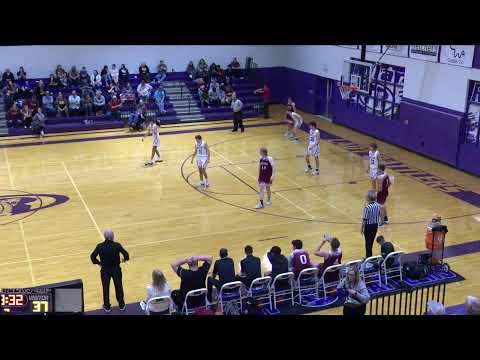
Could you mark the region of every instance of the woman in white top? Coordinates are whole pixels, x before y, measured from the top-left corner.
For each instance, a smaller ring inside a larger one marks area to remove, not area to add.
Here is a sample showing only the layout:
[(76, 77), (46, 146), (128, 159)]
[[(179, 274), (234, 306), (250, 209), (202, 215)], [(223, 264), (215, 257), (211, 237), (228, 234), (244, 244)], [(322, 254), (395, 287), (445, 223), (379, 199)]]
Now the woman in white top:
[(116, 68), (116, 64), (112, 64), (112, 66), (110, 70), (110, 74), (114, 83), (117, 84), (118, 84), (119, 78), (119, 71), (117, 67)]
[(159, 133), (160, 121), (156, 120), (151, 122), (147, 129), (147, 134), (152, 136), (152, 149), (150, 161), (145, 162), (145, 166), (152, 166), (154, 163), (154, 158), (156, 154), (157, 156), (157, 160), (156, 158), (155, 163), (161, 162), (164, 160), (160, 159), (160, 155), (158, 149), (160, 145), (160, 140)]
[(94, 70), (92, 75), (91, 78), (92, 83), (94, 87), (99, 88), (102, 86), (102, 81), (101, 77), (98, 72), (97, 70)]
[[(145, 304), (152, 298), (156, 297), (171, 296), (171, 286), (167, 281), (163, 273), (159, 270), (153, 270), (152, 275), (152, 283), (147, 286), (147, 297), (145, 301)], [(164, 303), (158, 304), (151, 303), (149, 306), (149, 311), (157, 313), (167, 311), (169, 307), (166, 307)], [(170, 301), (170, 309), (173, 309), (174, 306), (172, 301)]]

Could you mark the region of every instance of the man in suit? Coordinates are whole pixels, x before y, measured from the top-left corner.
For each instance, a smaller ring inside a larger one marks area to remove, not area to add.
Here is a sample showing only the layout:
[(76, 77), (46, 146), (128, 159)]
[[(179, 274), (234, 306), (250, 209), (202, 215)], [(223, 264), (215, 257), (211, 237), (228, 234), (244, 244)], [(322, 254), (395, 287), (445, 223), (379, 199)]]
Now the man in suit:
[(253, 280), (262, 276), (261, 269), (261, 262), (259, 257), (253, 256), (253, 250), (252, 246), (248, 245), (244, 249), (246, 257), (240, 262), (241, 270), (241, 274), (237, 275), (237, 279), (243, 283), (247, 288), (249, 288)]
[[(100, 272), (103, 290), (103, 308), (108, 314), (111, 310), (109, 295), (110, 280), (113, 278), (115, 289), (116, 298), (118, 302), (120, 310), (124, 312), (125, 308), (124, 295), (122, 281), (122, 273), (120, 265), (120, 253), (123, 257), (122, 263), (129, 260), (129, 253), (124, 249), (120, 243), (114, 241), (114, 235), (112, 229), (106, 229), (104, 232), (105, 241), (98, 244), (90, 256), (92, 263), (101, 266), (101, 271)], [(100, 260), (97, 259), (99, 255)]]
[(222, 286), (226, 283), (232, 282), (236, 280), (235, 273), (235, 268), (233, 260), (228, 256), (228, 250), (223, 248), (219, 250), (220, 259), (215, 262), (212, 274), (207, 280), (207, 298), (210, 303), (213, 299), (213, 287), (215, 287), (219, 293)]

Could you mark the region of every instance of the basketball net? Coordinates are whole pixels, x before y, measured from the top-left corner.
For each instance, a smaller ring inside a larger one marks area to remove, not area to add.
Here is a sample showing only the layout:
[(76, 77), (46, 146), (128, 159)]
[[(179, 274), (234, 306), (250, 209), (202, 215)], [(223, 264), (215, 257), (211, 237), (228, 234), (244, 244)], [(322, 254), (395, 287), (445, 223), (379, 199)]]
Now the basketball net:
[(341, 96), (343, 100), (348, 100), (350, 97), (351, 92), (356, 90), (356, 86), (354, 85), (339, 85), (339, 88)]

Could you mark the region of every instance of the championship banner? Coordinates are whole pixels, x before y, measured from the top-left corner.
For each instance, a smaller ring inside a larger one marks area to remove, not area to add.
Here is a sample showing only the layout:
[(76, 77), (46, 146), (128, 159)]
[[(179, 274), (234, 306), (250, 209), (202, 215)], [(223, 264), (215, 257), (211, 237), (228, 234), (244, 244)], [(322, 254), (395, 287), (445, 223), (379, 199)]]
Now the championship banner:
[(422, 60), (430, 61), (434, 62), (438, 62), (438, 56), (440, 48), (440, 46), (438, 45), (410, 45), (409, 50), (409, 57), (412, 58)]
[(392, 55), (404, 57), (408, 57), (408, 45), (381, 45), (383, 46), (383, 50), (385, 51), (387, 55)]
[(382, 51), (382, 45), (366, 45), (366, 51), (373, 52), (381, 53)]
[(440, 62), (447, 64), (468, 67), (472, 67), (475, 45), (442, 45), (440, 53)]
[(341, 47), (349, 48), (354, 49), (358, 49), (359, 45), (338, 45)]

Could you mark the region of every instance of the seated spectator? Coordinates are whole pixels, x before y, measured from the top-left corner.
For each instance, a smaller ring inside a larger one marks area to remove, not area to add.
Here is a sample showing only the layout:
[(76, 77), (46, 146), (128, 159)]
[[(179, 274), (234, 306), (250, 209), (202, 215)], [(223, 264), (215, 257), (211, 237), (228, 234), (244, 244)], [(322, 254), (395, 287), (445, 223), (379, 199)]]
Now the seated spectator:
[(230, 77), (237, 78), (239, 77), (241, 69), (240, 68), (241, 66), (236, 57), (234, 57), (232, 61), (228, 66), (228, 72)]
[(220, 86), (218, 89), (218, 97), (219, 101), (222, 106), (226, 104), (227, 100), (226, 98), (226, 94), (223, 88), (223, 87)]
[(119, 70), (119, 82), (120, 86), (122, 86), (126, 85), (129, 81), (129, 72), (125, 65), (126, 64), (122, 64)]
[(52, 91), (59, 89), (61, 86), (61, 84), (58, 78), (54, 74), (50, 74), (49, 79), (47, 86), (47, 88), (51, 91)]
[(81, 91), (80, 94), (82, 98), (88, 93), (92, 99), (95, 95), (95, 93), (93, 88), (91, 84), (89, 83), (85, 83), (87, 84), (82, 84), (80, 88)]
[(147, 83), (150, 82), (150, 71), (148, 66), (144, 62), (140, 64), (138, 72), (141, 80)]
[(209, 71), (208, 65), (204, 59), (202, 59), (204, 58), (200, 59), (198, 64), (197, 67), (197, 71), (200, 73), (204, 74), (205, 78), (208, 74), (208, 69)]
[(130, 130), (136, 131), (140, 131), (143, 130), (143, 127), (146, 121), (146, 106), (143, 100), (139, 100), (139, 102), (134, 113), (130, 114), (129, 119), (129, 126)]
[(69, 86), (71, 86), (75, 87), (80, 85), (80, 78), (79, 73), (75, 65), (73, 65), (70, 70), (68, 74), (68, 80)]
[(79, 73), (80, 86), (86, 86), (90, 85), (91, 79), (90, 81), (90, 76), (87, 71), (85, 66), (82, 66), (82, 67)]
[[(234, 261), (228, 256), (228, 249), (222, 248), (219, 252), (220, 259), (215, 262), (212, 274), (207, 280), (207, 298), (210, 303), (213, 299), (213, 286), (219, 292), (222, 286), (227, 283), (231, 282), (236, 281)], [(218, 275), (218, 279), (216, 278)]]
[(12, 82), (16, 81), (15, 80), (14, 74), (7, 68), (3, 74), (2, 75), (2, 84), (1, 82), (2, 87), (6, 85), (7, 81), (9, 80)]
[(20, 65), (19, 70), (17, 73), (17, 82), (20, 86), (25, 85), (26, 85), (27, 75), (27, 74), (25, 71), (23, 66), (21, 66)]
[(13, 103), (13, 104), (10, 108), (6, 114), (7, 126), (10, 127), (17, 127), (22, 125), (23, 116), (22, 113), (15, 103)]
[(61, 64), (57, 65), (55, 70), (55, 74), (59, 79), (62, 72), (64, 73), (65, 71), (61, 65), (59, 65)]
[(201, 85), (198, 90), (198, 94), (201, 108), (203, 108), (204, 106), (208, 106), (206, 107), (210, 108), (209, 99), (209, 95), (206, 87), (204, 86), (206, 85)]
[(45, 86), (43, 80), (39, 80), (37, 84), (34, 89), (34, 95), (38, 102), (41, 103), (42, 103), (43, 96), (44, 96), (46, 91)]
[[(395, 251), (393, 244), (391, 242), (387, 242), (382, 235), (381, 235), (376, 238), (376, 242), (380, 245), (381, 256), (382, 256), (384, 260), (387, 256), (387, 255)], [(392, 266), (394, 261), (394, 259), (389, 259), (386, 265), (388, 267)]]
[(104, 66), (101, 71), (100, 76), (101, 74), (102, 84), (106, 84), (112, 81), (112, 77), (109, 69), (107, 65), (104, 65)]
[(445, 307), (440, 303), (436, 301), (432, 300), (429, 300), (427, 303), (427, 315), (446, 315)]
[(225, 75), (225, 71), (222, 69), (220, 65), (217, 65), (216, 68), (216, 79), (219, 84), (224, 83), (226, 79)]
[(59, 92), (56, 99), (57, 116), (60, 117), (60, 116), (64, 116), (68, 117), (69, 116), (68, 105), (67, 101), (64, 97), (62, 92)]
[(117, 94), (119, 91), (119, 89), (117, 85), (112, 81), (111, 82), (107, 82), (106, 86), (106, 90), (108, 95), (110, 98), (114, 96), (112, 95), (117, 95)]
[(43, 138), (45, 129), (45, 116), (43, 113), (41, 108), (39, 108), (33, 118), (32, 123), (32, 129), (34, 134), (38, 134), (41, 138)]
[(32, 115), (35, 115), (37, 111), (40, 106), (39, 102), (38, 102), (34, 96), (29, 96), (26, 101), (25, 103), (27, 104), (29, 108), (32, 112)]
[(93, 85), (95, 89), (100, 89), (102, 86), (102, 78), (96, 69), (95, 71), (94, 69), (91, 79), (92, 85)]
[(23, 103), (25, 103), (27, 99), (33, 96), (33, 94), (31, 90), (23, 86), (21, 87), (17, 87), (14, 93), (14, 101), (15, 101), (23, 107)]
[(55, 73), (62, 87), (67, 87), (68, 85), (68, 77), (66, 71), (59, 65), (58, 65)]
[(33, 119), (33, 115), (32, 111), (27, 104), (24, 104), (22, 111), (21, 109), (22, 119), (22, 125), (26, 128), (30, 128)]
[(155, 78), (157, 82), (161, 82), (165, 80), (167, 73), (167, 67), (163, 60), (162, 59), (157, 67), (157, 73), (155, 77)]
[(140, 84), (139, 84), (137, 88), (137, 92), (139, 99), (145, 101), (143, 102), (148, 102), (152, 89), (153, 89), (151, 85), (149, 85), (143, 78)]
[(261, 262), (259, 257), (253, 256), (253, 249), (251, 245), (247, 245), (244, 250), (246, 256), (240, 263), (241, 270), (240, 275), (237, 276), (237, 280), (242, 282), (247, 288), (249, 288), (253, 280), (258, 279), (256, 278), (262, 277), (261, 266)]
[(350, 268), (347, 272), (346, 277), (340, 281), (337, 287), (337, 290), (344, 291), (347, 293), (347, 297), (344, 303), (343, 315), (364, 315), (366, 311), (366, 305), (370, 300), (370, 295), (364, 281), (363, 281), (357, 268)]
[(217, 87), (211, 87), (208, 93), (208, 98), (209, 104), (211, 104), (213, 106), (218, 106), (222, 103), (221, 102), (218, 92), (217, 92), (219, 88)]
[(118, 119), (120, 118), (120, 110), (122, 106), (122, 101), (115, 95), (113, 95), (111, 101), (110, 99), (109, 105), (110, 111), (113, 118)]
[(159, 85), (158, 89), (155, 91), (154, 96), (155, 101), (161, 113), (162, 114), (166, 113), (165, 108), (165, 103), (166, 93), (162, 85)]
[(94, 108), (93, 99), (90, 93), (88, 93), (88, 92), (84, 94), (82, 100), (82, 105), (85, 116), (89, 116), (94, 115)]
[[(3, 90), (3, 93), (5, 93), (10, 90), (11, 91), (15, 93), (19, 87), (11, 80), (9, 79), (7, 80), (6, 81), (5, 86)], [(23, 88), (25, 87), (23, 86), (22, 86)]]
[[(172, 269), (178, 276), (181, 280), (179, 290), (172, 291), (171, 296), (177, 308), (181, 311), (182, 310), (186, 295), (190, 291), (205, 288), (205, 284), (212, 260), (212, 256), (193, 256), (186, 259), (179, 259), (171, 264)], [(190, 307), (198, 307), (204, 305), (204, 304), (198, 302), (189, 304)], [(203, 264), (199, 267), (198, 261), (203, 261)], [(185, 264), (189, 265), (187, 269), (181, 266)]]
[(68, 99), (68, 108), (70, 116), (79, 116), (80, 114), (81, 100), (80, 95), (79, 97), (74, 89)]
[(232, 86), (229, 84), (225, 86), (226, 102), (228, 104), (230, 104), (231, 103), (234, 91)]
[(187, 66), (186, 73), (187, 71), (187, 76), (191, 79), (189, 80), (194, 80), (195, 75), (196, 71), (195, 67), (193, 63), (193, 61), (190, 61)]
[(104, 96), (103, 96), (101, 91), (97, 90), (96, 93), (96, 94), (93, 100), (94, 108), (96, 116), (102, 115), (105, 113), (106, 107), (106, 101)]
[[(150, 299), (158, 297), (171, 296), (171, 287), (164, 275), (160, 270), (154, 270), (152, 273), (152, 283), (147, 286), (147, 296), (143, 304), (142, 309), (145, 309), (146, 304)], [(169, 307), (164, 307), (163, 304), (150, 304), (149, 307), (150, 315), (154, 315), (168, 311), (174, 309), (174, 304), (171, 302), (170, 310)]]
[(112, 64), (110, 71), (111, 78), (113, 83), (116, 84), (120, 83), (119, 82), (119, 70), (116, 65), (117, 64)]
[(467, 315), (480, 315), (480, 298), (472, 296), (467, 296), (465, 300), (465, 304), (466, 310)]
[(295, 279), (297, 279), (301, 271), (307, 268), (313, 267), (310, 261), (309, 255), (307, 251), (303, 249), (303, 242), (297, 239), (292, 241), (293, 252), (288, 256), (289, 264), (289, 270), (293, 272), (295, 276)]
[(8, 90), (5, 95), (4, 100), (3, 98), (4, 104), (4, 111), (7, 112), (8, 112), (15, 103), (15, 94), (10, 90)]
[(49, 117), (57, 115), (56, 114), (56, 110), (53, 97), (49, 91), (46, 91), (45, 94), (42, 99), (42, 106), (44, 114)]
[(135, 100), (136, 100), (134, 91), (130, 84), (130, 83), (127, 82), (125, 87), (123, 88), (121, 93), (120, 96), (121, 99), (126, 105), (135, 104)]
[[(341, 263), (342, 253), (339, 240), (335, 237), (331, 237), (327, 235), (323, 239), (315, 252), (315, 255), (323, 258), (324, 260), (323, 264), (318, 265), (319, 272), (317, 273), (320, 278), (327, 267), (331, 266), (336, 265)], [(328, 242), (330, 245), (330, 249), (326, 251), (321, 248)]]

